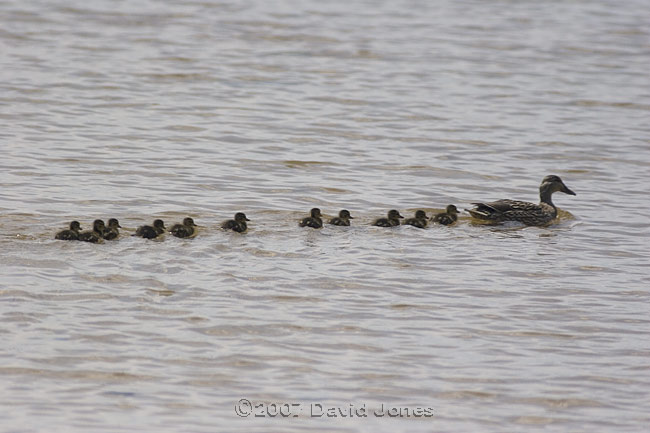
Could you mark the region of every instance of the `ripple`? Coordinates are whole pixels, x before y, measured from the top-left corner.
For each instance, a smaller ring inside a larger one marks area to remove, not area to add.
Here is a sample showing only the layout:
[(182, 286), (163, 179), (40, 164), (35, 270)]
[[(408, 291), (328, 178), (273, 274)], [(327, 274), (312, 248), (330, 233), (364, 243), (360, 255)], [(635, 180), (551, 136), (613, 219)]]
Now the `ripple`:
[[(514, 423), (530, 431), (641, 431), (647, 423), (648, 354), (647, 197), (648, 148), (647, 7), (637, 0), (624, 9), (612, 2), (563, 2), (547, 8), (528, 2), (470, 2), (352, 4), (343, 2), (267, 3), (152, 2), (133, 7), (125, 3), (29, 2), (0, 5), (4, 62), (1, 74), (3, 118), (0, 205), (0, 306), (3, 320), (0, 375), (5, 429), (44, 431), (269, 431), (268, 419), (237, 420), (232, 408), (240, 398), (270, 403), (322, 401), (344, 409), (351, 404), (434, 407), (434, 419), (315, 419), (305, 414), (279, 423), (278, 431), (342, 431), (492, 431)], [(517, 198), (536, 202), (541, 177), (558, 173), (579, 196), (557, 196), (559, 219), (547, 227), (479, 225), (464, 214), (453, 227), (376, 229), (370, 223), (393, 207), (410, 216), (417, 208), (435, 214), (451, 203), (465, 209), (475, 199)], [(87, 228), (95, 218), (118, 217), (124, 227), (118, 240), (98, 245), (53, 240), (54, 234), (76, 218)], [(198, 237), (186, 241), (169, 235), (152, 241), (131, 237), (137, 227), (160, 217), (169, 225), (191, 215), (200, 227)], [(352, 227), (299, 228), (297, 222), (317, 205), (328, 219), (344, 207), (354, 215)], [(219, 225), (241, 210), (252, 219), (246, 235), (224, 232)]]

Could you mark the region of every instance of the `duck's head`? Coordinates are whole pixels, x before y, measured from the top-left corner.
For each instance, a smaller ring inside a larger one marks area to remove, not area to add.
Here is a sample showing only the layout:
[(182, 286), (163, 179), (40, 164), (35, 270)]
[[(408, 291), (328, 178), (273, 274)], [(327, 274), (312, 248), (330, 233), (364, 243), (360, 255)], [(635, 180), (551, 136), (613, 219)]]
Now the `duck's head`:
[(243, 212), (239, 212), (237, 213), (236, 213), (234, 218), (236, 222), (250, 221)]
[(555, 175), (549, 175), (544, 177), (540, 186), (540, 194), (551, 193), (559, 191), (571, 195), (575, 196), (576, 194), (565, 185), (559, 176)]
[(165, 225), (164, 224), (163, 220), (159, 219), (155, 219), (153, 223), (153, 227), (162, 229), (166, 229)]
[(449, 214), (454, 215), (458, 214), (458, 210), (456, 206), (452, 204), (446, 207), (446, 213)]
[(421, 210), (417, 210), (415, 213), (415, 218), (418, 219), (426, 219), (427, 217), (425, 211)]
[(70, 230), (77, 232), (81, 230), (81, 227), (79, 222), (75, 220), (76, 221), (72, 221), (69, 226), (70, 228)]
[(388, 212), (388, 218), (391, 219), (404, 218), (399, 212), (398, 210), (393, 209)]
[(105, 224), (103, 220), (99, 219), (98, 219), (93, 222), (93, 230), (96, 232), (100, 232), (101, 234), (105, 228)]
[(312, 208), (310, 212), (311, 217), (318, 218), (322, 217), (321, 216), (321, 210), (318, 208)]
[(339, 212), (339, 217), (342, 219), (354, 219), (348, 210), (347, 210), (344, 209)]
[(119, 222), (116, 218), (112, 218), (108, 220), (108, 224), (107, 224), (109, 228), (122, 228)]
[(185, 218), (184, 217), (183, 224), (185, 226), (192, 227), (196, 227), (196, 224), (195, 224), (193, 219), (189, 217)]

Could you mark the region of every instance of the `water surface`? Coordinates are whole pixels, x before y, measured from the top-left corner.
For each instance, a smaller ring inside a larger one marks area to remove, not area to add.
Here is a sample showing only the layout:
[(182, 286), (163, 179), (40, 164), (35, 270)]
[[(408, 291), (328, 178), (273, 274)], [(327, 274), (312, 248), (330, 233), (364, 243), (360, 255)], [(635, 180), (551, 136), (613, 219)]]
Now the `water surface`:
[[(87, 1), (0, 2), (0, 171), (0, 332), (0, 400), (3, 432), (171, 431), (423, 431), (645, 431), (650, 423), (648, 234), (650, 146), (649, 9), (643, 1), (514, 2), (510, 1), (284, 2), (117, 2)], [(437, 213), (451, 202), (464, 209), (473, 201), (512, 198), (537, 201), (539, 181), (547, 174), (558, 174), (578, 196), (554, 195), (561, 217), (549, 228), (492, 227), (473, 224), (465, 215), (455, 227), (379, 229), (368, 224), (393, 207), (410, 216), (417, 208)], [(118, 217), (124, 229), (119, 241), (96, 245), (53, 240), (54, 234), (76, 218), (88, 229), (95, 218)], [(161, 217), (170, 225), (189, 215), (201, 226), (196, 239), (148, 241), (128, 236), (139, 226)], [(311, 417), (313, 403), (336, 408), (433, 408), (434, 417)], [(299, 417), (238, 418), (234, 406), (243, 397), (254, 403), (296, 403)], [(356, 217), (351, 228), (299, 229), (296, 222), (316, 205), (331, 217), (345, 207)], [(252, 219), (247, 235), (223, 233), (218, 225), (239, 210)]]

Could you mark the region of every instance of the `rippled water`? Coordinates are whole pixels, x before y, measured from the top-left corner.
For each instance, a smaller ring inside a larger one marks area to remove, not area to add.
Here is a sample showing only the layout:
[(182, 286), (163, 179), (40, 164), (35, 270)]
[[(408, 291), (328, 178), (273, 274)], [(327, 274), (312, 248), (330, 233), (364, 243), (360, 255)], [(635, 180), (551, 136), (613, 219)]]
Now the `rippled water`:
[[(645, 1), (530, 2), (526, 1), (267, 2), (153, 1), (146, 2), (68, 1), (0, 2), (0, 186), (0, 382), (3, 432), (227, 431), (473, 431), (646, 431), (650, 423), (649, 242), (650, 94), (650, 11)], [(540, 179), (557, 173), (578, 196), (554, 195), (562, 213), (556, 224), (546, 228), (492, 227), (473, 224), (465, 215), (455, 227), (379, 229), (368, 224), (389, 209), (438, 211), (451, 202), (465, 209), (472, 201), (512, 198), (536, 201)], [(74, 218), (88, 228), (94, 218), (118, 217), (125, 228), (121, 239), (101, 245), (55, 241), (52, 236)], [(158, 216), (170, 224), (190, 215), (201, 227), (196, 239), (147, 241), (127, 235)], [(350, 228), (299, 229), (296, 222), (316, 205), (330, 216), (347, 207), (356, 218)], [(264, 406), (255, 413), (273, 412), (273, 403), (291, 405), (291, 416), (239, 417), (234, 407), (242, 397)], [(246, 235), (221, 232), (219, 223), (244, 210), (252, 221)], [(433, 417), (375, 416), (380, 407), (432, 408)], [(321, 408), (368, 410), (369, 417), (312, 417)]]

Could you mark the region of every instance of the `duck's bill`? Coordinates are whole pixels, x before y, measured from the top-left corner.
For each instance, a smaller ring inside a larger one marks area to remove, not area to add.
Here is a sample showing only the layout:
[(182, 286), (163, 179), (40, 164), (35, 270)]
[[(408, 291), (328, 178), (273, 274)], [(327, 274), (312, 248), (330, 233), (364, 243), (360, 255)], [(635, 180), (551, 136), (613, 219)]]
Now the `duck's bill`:
[(350, 216), (349, 215), (349, 219), (354, 219), (354, 217)]
[(562, 189), (561, 190), (563, 193), (571, 195), (576, 196), (576, 193), (574, 192), (570, 189), (564, 185)]
[(252, 221), (250, 219), (246, 218), (245, 217), (245, 221)]

